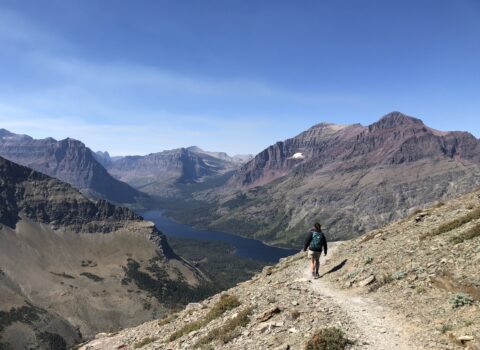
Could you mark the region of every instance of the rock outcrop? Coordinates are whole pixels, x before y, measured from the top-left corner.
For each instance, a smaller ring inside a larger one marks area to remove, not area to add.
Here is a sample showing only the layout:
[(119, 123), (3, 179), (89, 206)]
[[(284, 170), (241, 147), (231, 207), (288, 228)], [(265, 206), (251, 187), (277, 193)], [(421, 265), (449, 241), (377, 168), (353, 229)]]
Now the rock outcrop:
[(342, 239), (354, 237), (404, 216), (413, 211), (436, 201), (448, 199), (470, 191), (480, 185), (480, 141), (467, 132), (442, 132), (431, 129), (418, 119), (394, 111), (367, 127), (358, 124), (343, 126), (321, 123), (295, 137), (268, 147), (236, 172), (223, 188), (196, 195), (196, 199), (205, 201), (200, 217), (193, 212), (182, 216), (191, 218), (190, 223), (215, 229), (230, 231), (274, 243), (298, 246), (302, 243), (304, 232), (315, 222), (320, 220), (333, 238)]
[(95, 198), (103, 198), (118, 203), (135, 203), (137, 198), (145, 197), (144, 194), (111, 176), (103, 166), (98, 162), (94, 153), (81, 142), (70, 138), (58, 141), (52, 138), (40, 139), (34, 139), (26, 135), (18, 135), (1, 128), (0, 133), (0, 156), (17, 163), (23, 165), (50, 176), (55, 177), (75, 187), (88, 196)]
[(164, 235), (156, 229), (153, 223), (145, 221), (129, 209), (115, 206), (103, 200), (92, 201), (68, 184), (0, 157), (0, 348), (24, 349), (34, 345), (41, 349), (52, 349), (52, 341), (63, 349), (100, 331), (112, 331), (153, 319), (178, 306), (194, 300), (203, 298), (213, 291), (211, 283), (191, 264), (175, 254), (168, 244)]

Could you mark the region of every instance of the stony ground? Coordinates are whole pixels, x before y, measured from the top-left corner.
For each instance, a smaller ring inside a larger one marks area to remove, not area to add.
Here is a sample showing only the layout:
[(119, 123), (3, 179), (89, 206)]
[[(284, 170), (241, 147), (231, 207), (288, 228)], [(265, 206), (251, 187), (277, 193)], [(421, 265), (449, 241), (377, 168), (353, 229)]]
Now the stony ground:
[[(170, 342), (168, 338), (186, 324), (202, 319), (222, 295), (217, 295), (198, 304), (191, 304), (171, 321), (155, 321), (114, 334), (99, 334), (96, 339), (80, 347), (83, 350), (106, 349), (188, 349), (201, 348), (196, 343), (214, 329), (219, 328), (247, 307), (254, 307), (248, 324), (236, 330), (235, 335), (227, 344), (213, 339), (205, 348), (220, 349), (303, 349), (306, 343), (316, 331), (323, 328), (334, 327), (343, 330), (347, 338), (355, 342), (350, 349), (420, 349), (404, 330), (405, 321), (399, 326), (396, 318), (392, 318), (388, 308), (379, 307), (368, 299), (333, 289), (332, 285), (324, 279), (312, 280), (306, 270), (307, 262), (303, 253), (286, 259), (276, 266), (267, 268), (253, 279), (223, 293), (239, 297), (241, 305), (227, 312), (221, 317), (212, 321), (205, 327), (187, 334), (175, 341)], [(334, 266), (328, 260), (322, 268), (322, 273), (326, 273)]]
[[(345, 243), (339, 246), (334, 259), (334, 264), (344, 263), (344, 268), (325, 277), (337, 287), (349, 293), (355, 293), (375, 300), (378, 304), (390, 307), (394, 313), (402, 314), (417, 331), (416, 344), (435, 349), (461, 349), (465, 347), (480, 350), (480, 190), (444, 204), (440, 203), (434, 207), (416, 213), (401, 221), (373, 231), (362, 237)], [(461, 243), (459, 238), (470, 232), (472, 236)], [(463, 296), (470, 298), (462, 305)], [(459, 301), (455, 308), (455, 298)]]
[[(408, 218), (354, 240), (332, 245), (327, 260), (322, 256), (321, 279), (310, 279), (305, 253), (301, 253), (283, 260), (277, 265), (266, 268), (251, 280), (197, 304), (191, 304), (185, 309), (166, 319), (151, 322), (113, 334), (99, 334), (95, 340), (81, 346), (81, 350), (115, 349), (304, 349), (307, 342), (317, 330), (334, 327), (341, 330), (352, 343), (348, 349), (369, 349), (376, 350), (395, 349), (406, 350), (479, 349), (480, 329), (480, 235), (473, 235), (462, 242), (458, 238), (469, 232), (474, 232), (480, 224), (480, 191), (417, 213)], [(172, 334), (197, 321), (202, 320), (222, 301), (222, 295), (238, 297), (239, 305), (214, 318), (197, 330), (188, 331), (177, 339), (171, 340)], [(249, 316), (235, 328), (231, 323), (250, 309)], [(203, 341), (208, 335), (212, 335), (208, 341)]]

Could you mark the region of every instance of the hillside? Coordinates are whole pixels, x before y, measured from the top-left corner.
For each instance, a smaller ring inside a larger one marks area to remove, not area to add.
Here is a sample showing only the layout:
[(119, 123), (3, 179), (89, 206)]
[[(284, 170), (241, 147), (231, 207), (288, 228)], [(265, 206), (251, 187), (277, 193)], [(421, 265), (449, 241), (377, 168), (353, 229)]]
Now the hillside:
[(268, 147), (234, 173), (224, 187), (193, 194), (197, 202), (186, 203), (187, 213), (171, 210), (171, 215), (178, 219), (187, 218), (191, 224), (244, 235), (275, 244), (298, 246), (302, 243), (302, 234), (316, 221), (321, 221), (329, 227), (329, 233), (336, 239), (352, 238), (397, 219), (404, 217), (413, 211), (436, 201), (448, 199), (472, 190), (480, 185), (480, 141), (467, 132), (442, 132), (431, 129), (420, 120), (397, 112), (392, 112), (369, 126), (349, 125), (319, 124), (295, 137)]
[[(99, 334), (96, 339), (79, 348), (83, 350), (108, 349), (284, 349), (304, 349), (309, 341), (315, 340), (317, 344), (326, 339), (337, 344), (333, 349), (365, 349), (374, 350), (397, 349), (407, 350), (424, 349), (438, 350), (449, 349), (480, 349), (480, 273), (478, 268), (480, 260), (480, 190), (442, 205), (423, 210), (410, 217), (369, 233), (359, 238), (332, 246), (327, 261), (322, 258), (321, 279), (310, 279), (304, 252), (288, 258), (276, 265), (265, 269), (251, 280), (201, 302), (190, 304), (182, 311), (171, 314), (162, 319), (111, 334)], [(320, 330), (323, 335), (313, 336)]]
[(34, 139), (29, 136), (15, 134), (0, 128), (0, 156), (66, 182), (73, 186), (89, 197), (106, 199), (113, 202), (134, 204), (139, 198), (147, 197), (143, 193), (112, 177), (98, 161), (92, 151), (81, 142), (70, 138), (58, 141), (52, 138), (40, 139)]
[(209, 280), (189, 263), (175, 254), (168, 244), (163, 234), (156, 229), (153, 223), (145, 221), (129, 209), (115, 206), (103, 200), (94, 202), (66, 183), (1, 158), (0, 160), (0, 349), (24, 349), (33, 346), (37, 349), (64, 349), (100, 331), (112, 331), (156, 318), (177, 307), (209, 295), (214, 288)]

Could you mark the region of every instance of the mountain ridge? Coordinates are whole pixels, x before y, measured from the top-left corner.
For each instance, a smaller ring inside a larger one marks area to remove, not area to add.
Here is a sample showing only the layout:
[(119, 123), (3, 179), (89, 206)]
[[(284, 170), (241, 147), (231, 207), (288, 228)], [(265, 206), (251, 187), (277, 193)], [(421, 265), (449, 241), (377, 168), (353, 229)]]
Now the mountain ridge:
[(10, 346), (14, 348), (24, 348), (35, 345), (42, 349), (50, 349), (49, 342), (55, 340), (66, 348), (102, 330), (112, 331), (153, 319), (182, 304), (206, 296), (214, 290), (210, 280), (190, 263), (176, 254), (171, 248), (163, 235), (152, 222), (146, 221), (129, 209), (116, 206), (104, 200), (93, 201), (87, 198), (71, 185), (0, 157), (0, 301), (0, 346)]
[(72, 185), (91, 197), (107, 199), (119, 203), (136, 203), (136, 199), (145, 197), (145, 195), (126, 184), (112, 177), (107, 171), (97, 160), (93, 152), (80, 141), (70, 138), (58, 141), (52, 138), (34, 139), (29, 136), (10, 133), (6, 130), (0, 136), (0, 156), (15, 162), (29, 167), (50, 176), (56, 177)]
[(128, 183), (134, 187), (155, 196), (164, 196), (168, 197), (175, 196), (178, 192), (178, 186), (191, 185), (202, 183), (209, 179), (220, 177), (236, 168), (241, 161), (237, 160), (223, 152), (213, 152), (205, 151), (196, 146), (192, 146), (152, 153), (144, 156), (125, 156), (111, 163), (107, 167), (108, 172), (119, 179)]
[[(391, 112), (369, 126), (357, 124), (339, 125), (320, 123), (294, 137), (271, 145), (237, 170), (228, 180), (223, 187), (195, 193), (194, 198), (201, 204), (181, 216), (188, 219), (190, 224), (240, 234), (276, 244), (291, 246), (301, 246), (301, 234), (317, 221), (321, 221), (336, 239), (351, 238), (406, 215), (413, 211), (436, 201), (444, 200), (472, 190), (480, 185), (480, 141), (468, 132), (438, 132), (428, 127), (419, 119), (397, 112)], [(171, 215), (176, 217), (177, 213), (172, 210)]]

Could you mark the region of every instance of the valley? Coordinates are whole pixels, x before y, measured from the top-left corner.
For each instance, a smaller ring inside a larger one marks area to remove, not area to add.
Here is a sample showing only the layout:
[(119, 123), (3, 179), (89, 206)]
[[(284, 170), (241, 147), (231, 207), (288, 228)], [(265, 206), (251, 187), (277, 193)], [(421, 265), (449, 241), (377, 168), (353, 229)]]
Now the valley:
[[(321, 123), (293, 138), (272, 145), (254, 157), (244, 156), (231, 157), (224, 153), (206, 151), (194, 146), (138, 156), (111, 157), (107, 152), (94, 152), (77, 140), (35, 139), (1, 130), (0, 154), (39, 171), (1, 159), (2, 177), (0, 288), (3, 302), (0, 306), (0, 344), (6, 348), (25, 348), (34, 344), (45, 350), (57, 344), (62, 349), (92, 338), (97, 332), (110, 333), (169, 315), (190, 303), (209, 299), (214, 295), (259, 278), (258, 273), (268, 264), (276, 264), (297, 253), (312, 222), (322, 221), (329, 241), (368, 239), (384, 226), (398, 219), (410, 220), (418, 214), (422, 223), (430, 205), (442, 208), (444, 202), (480, 187), (480, 141), (468, 133), (435, 131), (418, 119), (394, 111), (368, 127), (357, 124), (344, 126)], [(368, 277), (369, 270), (358, 266), (354, 271), (348, 264), (336, 281), (327, 276), (335, 289), (354, 273), (359, 277), (344, 282), (351, 286)], [(352, 258), (358, 251), (345, 251), (346, 243), (338, 248), (339, 255)], [(123, 203), (127, 209), (111, 203)], [(382, 301), (394, 309), (398, 306)]]
[(480, 350), (480, 120), (480, 0), (450, 1), (381, 1), (377, 0), (283, 1), (48, 0), (36, 1), (0, 0), (0, 350)]
[(176, 254), (169, 245), (164, 235), (156, 229), (153, 223), (146, 221), (127, 208), (118, 207), (103, 200), (94, 202), (66, 183), (0, 158), (0, 182), (2, 190), (0, 198), (0, 270), (1, 314), (0, 342), (3, 348), (27, 348), (33, 346), (49, 350), (51, 341), (65, 349), (101, 331), (118, 329), (156, 318), (193, 300), (201, 300), (217, 290), (212, 281), (190, 263)]
[(398, 112), (391, 112), (369, 126), (353, 125), (338, 125), (321, 123), (293, 138), (278, 142), (256, 155), (254, 159), (241, 166), (219, 187), (191, 192), (191, 197), (183, 203), (173, 200), (163, 199), (167, 215), (177, 220), (200, 227), (239, 234), (284, 247), (300, 247), (305, 233), (314, 221), (321, 221), (332, 240), (353, 238), (405, 216), (432, 203), (449, 199), (472, 190), (480, 185), (480, 141), (468, 132), (444, 132), (431, 129), (420, 120)]

